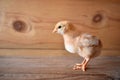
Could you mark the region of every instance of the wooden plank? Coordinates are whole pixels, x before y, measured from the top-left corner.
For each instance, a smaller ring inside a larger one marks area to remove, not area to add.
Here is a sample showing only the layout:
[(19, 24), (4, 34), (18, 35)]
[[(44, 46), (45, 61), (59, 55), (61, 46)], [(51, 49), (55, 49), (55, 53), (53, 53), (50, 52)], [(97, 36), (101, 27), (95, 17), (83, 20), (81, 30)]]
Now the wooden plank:
[(72, 68), (74, 64), (82, 61), (82, 59), (76, 56), (76, 57), (71, 56), (67, 57), (52, 57), (37, 57), (39, 58), (33, 57), (9, 57), (1, 56), (0, 59), (0, 79), (3, 80), (49, 80), (69, 80), (89, 80), (119, 80), (120, 78), (120, 57), (100, 57), (96, 58), (89, 63), (87, 71), (85, 72), (79, 71), (81, 70), (76, 71), (72, 70)]
[[(62, 57), (67, 56), (80, 56), (78, 54), (74, 54), (70, 53), (65, 50), (54, 50), (50, 49), (52, 50), (48, 50), (44, 49), (46, 50), (34, 49), (0, 49), (0, 56), (17, 56), (21, 57), (19, 56), (24, 57), (30, 57), (35, 56), (33, 57), (47, 56), (64, 56)], [(120, 50), (102, 50), (102, 52), (100, 56), (119, 56), (120, 54)]]
[[(44, 48), (49, 49), (53, 48), (58, 49), (63, 49), (63, 41), (61, 36), (57, 35), (51, 33), (53, 28), (54, 28), (55, 23), (61, 20), (68, 20), (70, 21), (81, 30), (85, 32), (88, 32), (92, 34), (96, 35), (101, 38), (105, 49), (120, 49), (120, 36), (119, 38), (120, 28), (120, 1), (118, 0), (99, 0), (101, 1), (95, 0), (91, 1), (87, 0), (75, 0), (77, 1), (71, 0), (62, 0), (58, 1), (54, 0), (51, 1), (47, 0), (42, 1), (40, 0), (33, 0), (29, 1), (23, 0), (19, 1), (15, 0), (10, 1), (8, 0), (0, 0), (0, 48), (17, 48), (15, 47), (22, 48)], [(19, 23), (16, 25), (20, 25), (24, 26), (22, 28), (18, 28), (15, 31), (16, 27), (13, 27), (13, 23), (16, 21), (21, 21), (24, 23)], [(100, 20), (97, 21), (97, 18), (100, 18)], [(25, 22), (25, 27), (24, 25)], [(54, 46), (52, 45), (55, 44)]]
[(78, 74), (63, 74), (65, 73), (61, 74), (54, 73), (50, 73), (48, 74), (44, 75), (46, 74), (2, 74), (3, 76), (7, 76), (5, 77), (1, 77), (0, 79), (5, 80), (38, 80), (36, 79), (45, 80), (49, 80), (47, 79), (51, 80), (55, 79), (53, 80), (62, 80), (60, 79), (65, 80), (74, 80), (72, 79), (76, 80), (80, 79), (81, 80), (89, 80), (87, 79), (92, 80), (96, 80), (94, 79), (101, 80), (112, 80), (114, 79), (110, 77), (103, 74), (91, 74), (81, 75), (80, 73), (80, 77)]

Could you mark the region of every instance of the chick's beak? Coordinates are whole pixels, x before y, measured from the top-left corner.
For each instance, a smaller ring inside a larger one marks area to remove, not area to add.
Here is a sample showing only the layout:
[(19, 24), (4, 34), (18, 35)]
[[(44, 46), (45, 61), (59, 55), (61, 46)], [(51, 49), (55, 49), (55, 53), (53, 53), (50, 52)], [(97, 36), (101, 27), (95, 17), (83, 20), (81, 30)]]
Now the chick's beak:
[(56, 33), (57, 31), (55, 28), (52, 33)]

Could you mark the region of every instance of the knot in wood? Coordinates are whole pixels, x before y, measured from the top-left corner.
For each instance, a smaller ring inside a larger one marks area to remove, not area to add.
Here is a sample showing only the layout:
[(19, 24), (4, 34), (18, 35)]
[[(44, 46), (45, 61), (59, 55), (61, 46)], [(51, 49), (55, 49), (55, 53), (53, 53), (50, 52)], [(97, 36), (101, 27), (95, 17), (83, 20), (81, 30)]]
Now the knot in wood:
[(93, 22), (97, 23), (102, 21), (103, 17), (101, 14), (97, 14), (93, 17), (92, 21), (93, 19)]
[(28, 27), (27, 26), (25, 22), (18, 20), (13, 22), (13, 27), (16, 31), (21, 32), (26, 32)]

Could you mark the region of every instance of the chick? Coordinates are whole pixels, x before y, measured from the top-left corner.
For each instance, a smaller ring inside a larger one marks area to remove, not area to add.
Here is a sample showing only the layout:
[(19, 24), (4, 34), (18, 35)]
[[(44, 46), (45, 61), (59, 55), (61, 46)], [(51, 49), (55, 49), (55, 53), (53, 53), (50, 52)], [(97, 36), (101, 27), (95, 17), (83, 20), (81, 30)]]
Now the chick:
[(66, 50), (71, 53), (77, 53), (82, 57), (84, 58), (83, 62), (80, 64), (74, 64), (76, 65), (72, 68), (75, 70), (79, 70), (80, 69), (84, 71), (86, 70), (86, 67), (89, 61), (93, 58), (99, 56), (100, 52), (101, 52), (102, 44), (100, 40), (100, 39), (97, 38), (97, 37), (90, 34), (80, 32), (68, 21), (62, 21), (58, 22), (55, 26), (54, 31), (53, 29), (53, 33), (57, 33), (62, 35), (64, 40), (64, 45)]

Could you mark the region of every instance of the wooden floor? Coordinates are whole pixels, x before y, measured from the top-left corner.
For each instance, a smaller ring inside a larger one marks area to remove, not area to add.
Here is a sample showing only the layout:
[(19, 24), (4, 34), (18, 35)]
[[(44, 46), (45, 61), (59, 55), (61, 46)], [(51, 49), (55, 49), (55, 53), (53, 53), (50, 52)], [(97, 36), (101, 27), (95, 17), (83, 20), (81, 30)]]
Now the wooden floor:
[(79, 58), (79, 56), (67, 56), (63, 57), (59, 56), (55, 57), (35, 57), (13, 57), (7, 56), (9, 57), (0, 56), (0, 80), (120, 80), (120, 57), (99, 57), (92, 60), (89, 64), (86, 72), (84, 72), (80, 70), (72, 70), (73, 65), (82, 61), (82, 58)]

